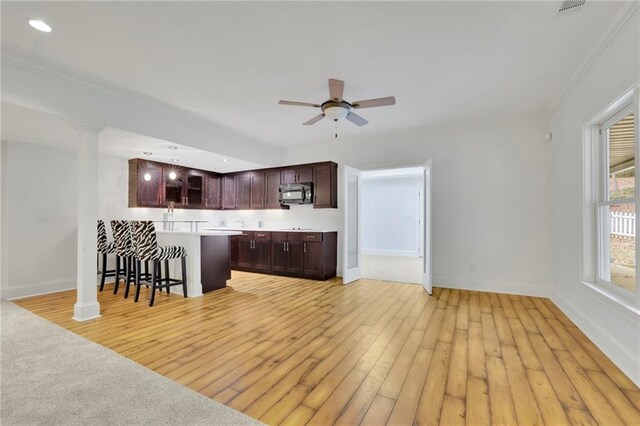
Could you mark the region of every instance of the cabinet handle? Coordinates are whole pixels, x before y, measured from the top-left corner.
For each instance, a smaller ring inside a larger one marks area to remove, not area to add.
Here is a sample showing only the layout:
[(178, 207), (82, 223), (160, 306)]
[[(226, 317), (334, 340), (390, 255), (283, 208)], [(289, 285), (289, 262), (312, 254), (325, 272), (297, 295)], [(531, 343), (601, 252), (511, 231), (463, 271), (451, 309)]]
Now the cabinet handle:
[(314, 235), (308, 235), (307, 238), (314, 239), (317, 237)]
[(317, 200), (317, 195), (314, 195), (314, 202), (313, 200), (314, 204), (315, 204)]
[(266, 205), (265, 204), (264, 198), (262, 198), (262, 206)]
[(303, 252), (306, 253), (306, 246), (307, 248), (306, 243), (307, 242), (303, 243)]
[(235, 199), (235, 204), (236, 208), (238, 204), (238, 200), (236, 199)]

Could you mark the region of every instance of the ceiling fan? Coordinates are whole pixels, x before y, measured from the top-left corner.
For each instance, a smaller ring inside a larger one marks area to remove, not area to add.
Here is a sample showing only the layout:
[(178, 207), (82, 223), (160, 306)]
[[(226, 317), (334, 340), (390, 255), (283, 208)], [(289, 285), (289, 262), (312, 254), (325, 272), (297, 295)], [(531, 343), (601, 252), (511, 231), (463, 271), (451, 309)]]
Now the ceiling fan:
[(303, 102), (280, 100), (279, 105), (305, 106), (308, 107), (321, 108), (322, 112), (309, 120), (303, 123), (303, 125), (311, 125), (326, 117), (335, 121), (345, 118), (358, 126), (363, 126), (369, 123), (367, 120), (356, 114), (351, 110), (391, 105), (395, 105), (395, 98), (394, 96), (352, 102), (348, 102), (343, 99), (344, 81), (335, 79), (329, 79), (329, 85), (330, 99), (320, 104)]

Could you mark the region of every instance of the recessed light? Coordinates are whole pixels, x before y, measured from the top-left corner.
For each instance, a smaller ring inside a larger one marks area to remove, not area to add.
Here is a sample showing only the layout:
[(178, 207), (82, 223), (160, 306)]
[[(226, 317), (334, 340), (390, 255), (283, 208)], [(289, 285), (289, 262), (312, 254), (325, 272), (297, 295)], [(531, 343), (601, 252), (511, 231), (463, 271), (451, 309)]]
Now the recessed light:
[(28, 21), (31, 26), (36, 29), (40, 31), (48, 33), (52, 31), (52, 28), (47, 24), (44, 21), (35, 19), (32, 19)]
[(172, 180), (175, 180), (177, 176), (177, 174), (173, 171), (172, 170), (169, 174), (169, 178)]
[(179, 162), (179, 159), (173, 158), (170, 160), (173, 162)]
[(153, 153), (151, 152), (143, 152), (144, 155), (153, 155)]
[(176, 150), (179, 148), (176, 146), (169, 146), (169, 149), (172, 150)]
[(229, 159), (225, 158), (223, 158), (222, 161), (226, 163), (227, 162), (229, 162)]

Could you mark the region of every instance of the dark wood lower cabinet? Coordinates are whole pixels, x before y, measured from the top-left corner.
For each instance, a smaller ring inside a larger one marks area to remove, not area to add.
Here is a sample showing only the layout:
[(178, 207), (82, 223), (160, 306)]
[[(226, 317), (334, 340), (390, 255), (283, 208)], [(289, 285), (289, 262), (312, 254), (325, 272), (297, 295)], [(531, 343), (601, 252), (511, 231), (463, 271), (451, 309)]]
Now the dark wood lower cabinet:
[(231, 237), (230, 250), (231, 268), (238, 270), (325, 280), (336, 276), (337, 252), (337, 232), (314, 233), (292, 232), (243, 232), (243, 234)]
[(205, 293), (222, 288), (226, 287), (227, 280), (231, 278), (230, 273), (230, 258), (223, 254), (230, 250), (230, 238), (214, 236), (201, 236), (201, 280), (203, 293)]
[(232, 268), (249, 270), (264, 271), (269, 271), (271, 268), (271, 233), (267, 232), (256, 232), (251, 231), (247, 232), (243, 232), (242, 235), (232, 236), (230, 246), (230, 256)]

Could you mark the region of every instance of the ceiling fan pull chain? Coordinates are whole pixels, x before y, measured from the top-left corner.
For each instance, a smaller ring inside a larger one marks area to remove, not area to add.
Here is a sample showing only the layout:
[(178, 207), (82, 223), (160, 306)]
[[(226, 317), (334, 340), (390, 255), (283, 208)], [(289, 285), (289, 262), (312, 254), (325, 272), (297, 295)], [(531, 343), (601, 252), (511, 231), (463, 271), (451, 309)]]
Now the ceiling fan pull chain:
[(335, 126), (335, 139), (339, 138), (338, 137), (338, 120), (334, 120)]

